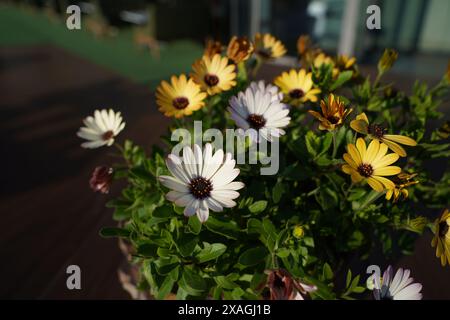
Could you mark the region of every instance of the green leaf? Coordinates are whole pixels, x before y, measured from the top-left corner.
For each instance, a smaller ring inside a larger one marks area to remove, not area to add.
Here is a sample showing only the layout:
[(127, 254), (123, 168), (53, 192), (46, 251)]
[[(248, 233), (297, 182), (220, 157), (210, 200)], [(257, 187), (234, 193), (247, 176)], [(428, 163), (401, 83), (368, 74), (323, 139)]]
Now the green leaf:
[(179, 259), (178, 258), (174, 256), (169, 256), (171, 257), (161, 257), (157, 260), (155, 260), (154, 265), (155, 263), (156, 270), (158, 274), (163, 276), (168, 274), (172, 272), (175, 268), (179, 267), (180, 263)]
[(238, 287), (238, 285), (232, 281), (227, 278), (229, 277), (221, 276), (218, 276), (214, 277), (215, 282), (222, 288), (231, 290), (237, 287)]
[(263, 200), (255, 202), (253, 204), (249, 206), (249, 211), (252, 213), (259, 213), (265, 210), (268, 202), (266, 200)]
[(193, 251), (194, 251), (199, 239), (198, 237), (192, 234), (182, 234), (180, 238), (176, 241), (175, 245), (177, 246), (178, 250), (183, 257), (187, 257), (191, 256)]
[(259, 220), (254, 218), (250, 218), (247, 223), (247, 233), (250, 234), (259, 234), (262, 232), (263, 228), (262, 222)]
[(291, 251), (289, 249), (283, 248), (281, 248), (277, 250), (276, 255), (281, 258), (286, 258), (290, 255)]
[(205, 243), (205, 245), (204, 249), (203, 249), (197, 253), (195, 257), (197, 258), (199, 263), (202, 263), (208, 261), (213, 260), (217, 258), (223, 254), (226, 251), (227, 247), (226, 245), (219, 243), (214, 243), (210, 245), (210, 244)]
[(272, 198), (274, 203), (279, 203), (284, 192), (284, 188), (285, 188), (282, 182), (278, 181), (272, 190)]
[(261, 287), (261, 284), (265, 283), (267, 278), (267, 275), (263, 273), (255, 273), (252, 278), (251, 282), (250, 283), (250, 288), (254, 290)]
[(231, 239), (237, 240), (240, 230), (235, 221), (227, 220), (226, 219), (217, 217), (218, 218), (212, 217), (210, 216), (206, 222), (204, 224), (207, 229), (212, 232), (215, 233), (219, 234), (228, 238)]
[(329, 264), (327, 263), (325, 263), (323, 267), (323, 278), (327, 280), (329, 280), (333, 279), (333, 272)]
[(200, 233), (202, 226), (202, 224), (196, 215), (193, 216), (189, 217), (188, 223), (189, 229), (191, 232), (197, 235)]
[(332, 144), (333, 136), (333, 134), (329, 132), (325, 135), (325, 136), (321, 142), (321, 150), (318, 156), (325, 154), (330, 148)]
[(151, 243), (145, 242), (137, 245), (137, 254), (140, 255), (147, 257), (155, 257), (157, 254), (158, 246), (155, 245)]
[(351, 281), (352, 277), (352, 273), (350, 269), (349, 269), (347, 273), (346, 282), (346, 288), (349, 288)]
[(241, 297), (245, 294), (244, 290), (239, 287), (237, 287), (232, 290), (231, 295), (233, 298), (233, 299), (237, 300), (241, 300)]
[(131, 211), (124, 207), (116, 207), (113, 214), (113, 219), (116, 221), (122, 221), (127, 220), (131, 218)]
[(171, 217), (173, 213), (173, 209), (171, 206), (165, 205), (164, 206), (158, 207), (154, 210), (152, 216), (156, 218), (169, 218)]
[(163, 282), (158, 291), (158, 293), (156, 297), (156, 299), (161, 300), (165, 298), (166, 298), (166, 296), (170, 294), (175, 282), (171, 277), (166, 277)]
[(206, 289), (206, 283), (204, 278), (203, 278), (188, 267), (184, 267), (181, 280), (179, 282), (180, 286), (191, 295), (194, 296), (198, 296), (202, 294)]
[(143, 167), (135, 167), (131, 169), (130, 168), (129, 173), (130, 177), (140, 180), (143, 182), (147, 183), (151, 183), (150, 184), (155, 181), (155, 179), (152, 174)]
[(352, 78), (353, 72), (354, 71), (348, 70), (350, 71), (345, 71), (341, 72), (336, 80), (332, 85), (330, 88), (330, 91), (334, 91), (336, 89), (341, 86)]
[(305, 143), (309, 154), (313, 156), (314, 157), (317, 155), (320, 149), (320, 138), (319, 138), (315, 135), (313, 131), (308, 131), (308, 132), (305, 137)]
[(99, 233), (100, 235), (101, 236), (105, 238), (116, 237), (129, 237), (130, 233), (130, 231), (126, 229), (115, 227), (105, 227), (101, 229)]
[(238, 260), (239, 263), (244, 266), (252, 266), (257, 264), (263, 261), (266, 257), (268, 253), (267, 249), (264, 247), (255, 247), (257, 248), (253, 248), (249, 249), (243, 253), (241, 255)]

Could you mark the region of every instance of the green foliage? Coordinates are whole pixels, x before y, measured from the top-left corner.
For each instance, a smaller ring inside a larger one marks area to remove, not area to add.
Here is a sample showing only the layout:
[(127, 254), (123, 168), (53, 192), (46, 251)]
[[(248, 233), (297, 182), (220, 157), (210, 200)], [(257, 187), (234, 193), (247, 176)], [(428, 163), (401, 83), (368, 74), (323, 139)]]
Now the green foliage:
[[(241, 172), (237, 180), (245, 182), (235, 207), (226, 209), (221, 213), (212, 213), (203, 225), (196, 216), (187, 217), (183, 215), (184, 209), (171, 204), (165, 197), (167, 191), (158, 181), (158, 176), (169, 173), (163, 158), (175, 143), (170, 141), (170, 132), (161, 139), (168, 145), (165, 150), (153, 146), (151, 155), (146, 154), (143, 148), (127, 140), (121, 151), (125, 164), (117, 168), (115, 178), (125, 180), (125, 186), (118, 197), (107, 204), (114, 209), (113, 218), (120, 222), (120, 228), (103, 228), (100, 233), (104, 237), (121, 237), (131, 244), (134, 262), (139, 265), (144, 285), (156, 299), (163, 299), (172, 292), (180, 299), (212, 298), (217, 299), (260, 299), (267, 279), (267, 270), (281, 268), (286, 270), (295, 278), (316, 286), (318, 290), (310, 295), (314, 299), (352, 299), (365, 291), (359, 275), (353, 276), (348, 267), (349, 260), (357, 257), (362, 265), (376, 247), (381, 247), (386, 256), (409, 253), (416, 234), (422, 233), (429, 221), (414, 210), (413, 203), (420, 202), (423, 209), (439, 210), (449, 205), (450, 191), (450, 173), (445, 165), (441, 176), (433, 180), (424, 166), (431, 161), (446, 161), (450, 154), (450, 143), (444, 131), (427, 132), (429, 120), (438, 118), (440, 114), (437, 109), (448, 90), (448, 83), (443, 81), (430, 89), (424, 84), (416, 83), (410, 96), (381, 83), (381, 74), (374, 80), (358, 78), (353, 71), (343, 71), (334, 79), (330, 65), (312, 70), (315, 83), (322, 91), (322, 99), (331, 91), (337, 92), (353, 110), (349, 120), (334, 132), (316, 130), (311, 117), (304, 112), (306, 108), (318, 110), (318, 103), (290, 109), (291, 122), (280, 142), (280, 167), (277, 176), (259, 176), (259, 165), (238, 165)], [(403, 172), (418, 173), (418, 183), (408, 188), (409, 198), (395, 203), (385, 200), (385, 194), (374, 191), (365, 183), (352, 184), (349, 176), (340, 171), (347, 144), (356, 142), (357, 135), (347, 123), (361, 112), (365, 112), (372, 122), (387, 124), (390, 133), (407, 135), (419, 142), (418, 147), (408, 148), (407, 160), (401, 159)], [(230, 126), (229, 116), (223, 114), (229, 97), (237, 93), (238, 87), (229, 92), (209, 98), (207, 107), (195, 113), (192, 119), (175, 122), (175, 126), (193, 127), (190, 120), (197, 119), (204, 121), (203, 126), (223, 129)], [(239, 85), (241, 89), (246, 87), (246, 77), (240, 74)], [(345, 279), (336, 278), (344, 273)], [(337, 286), (345, 281), (345, 286)]]

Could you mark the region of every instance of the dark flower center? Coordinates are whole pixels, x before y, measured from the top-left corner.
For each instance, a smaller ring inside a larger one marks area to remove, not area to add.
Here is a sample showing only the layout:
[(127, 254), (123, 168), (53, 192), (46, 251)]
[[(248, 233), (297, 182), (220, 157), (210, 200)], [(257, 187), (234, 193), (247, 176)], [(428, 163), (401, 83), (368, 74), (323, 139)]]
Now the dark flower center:
[(218, 84), (219, 82), (219, 78), (215, 75), (211, 74), (207, 74), (204, 76), (204, 80), (206, 84), (210, 87), (212, 87)]
[(340, 118), (336, 116), (330, 116), (326, 119), (332, 124), (338, 124), (340, 120)]
[(366, 178), (371, 176), (372, 175), (374, 170), (370, 164), (361, 164), (358, 168), (358, 170), (359, 174)]
[(379, 139), (383, 137), (387, 130), (381, 126), (377, 124), (375, 124), (370, 126), (369, 125), (368, 131), (369, 133)]
[(262, 115), (252, 114), (248, 116), (247, 120), (251, 127), (252, 128), (257, 130), (265, 126), (266, 120)]
[(449, 228), (449, 227), (446, 221), (443, 221), (439, 223), (438, 228), (439, 237), (442, 238), (444, 238), (448, 232)]
[(195, 198), (199, 199), (203, 199), (210, 196), (210, 194), (213, 189), (212, 184), (209, 180), (202, 177), (199, 177), (192, 179), (189, 184), (189, 189), (191, 193)]
[(172, 103), (175, 108), (179, 110), (185, 109), (189, 104), (189, 100), (185, 97), (178, 97), (174, 99), (173, 99)]
[(296, 99), (302, 98), (304, 95), (304, 91), (300, 89), (294, 89), (290, 91), (289, 94), (291, 98)]
[(104, 141), (107, 141), (111, 139), (112, 137), (113, 139), (114, 133), (112, 130), (108, 130), (110, 131), (105, 132), (102, 137)]

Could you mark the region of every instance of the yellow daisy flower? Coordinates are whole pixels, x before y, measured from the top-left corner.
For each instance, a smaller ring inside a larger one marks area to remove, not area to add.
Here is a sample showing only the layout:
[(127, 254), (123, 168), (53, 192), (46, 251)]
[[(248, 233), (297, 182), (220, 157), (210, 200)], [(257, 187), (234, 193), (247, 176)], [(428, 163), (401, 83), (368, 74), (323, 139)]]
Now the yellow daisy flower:
[(390, 180), (384, 177), (395, 175), (401, 173), (401, 168), (396, 166), (389, 166), (399, 159), (398, 155), (394, 153), (387, 154), (388, 148), (384, 143), (381, 143), (377, 140), (372, 140), (367, 149), (364, 139), (358, 138), (356, 145), (352, 144), (348, 144), (347, 149), (348, 152), (343, 155), (344, 160), (348, 163), (342, 166), (343, 172), (350, 175), (353, 182), (357, 183), (364, 180), (377, 192), (382, 192), (386, 189), (391, 189), (395, 188), (395, 184)]
[(386, 193), (385, 199), (389, 201), (390, 200), (392, 199), (392, 202), (395, 203), (402, 197), (404, 199), (408, 198), (409, 194), (408, 190), (406, 188), (412, 185), (418, 184), (420, 182), (418, 181), (411, 180), (418, 174), (412, 174), (400, 173), (396, 178), (395, 184), (395, 188), (393, 189), (389, 189)]
[(450, 213), (448, 209), (445, 209), (440, 218), (436, 219), (435, 224), (435, 235), (431, 243), (432, 247), (436, 247), (436, 257), (440, 258), (442, 267), (446, 265), (446, 264), (450, 264)]
[(236, 79), (235, 65), (228, 65), (228, 58), (221, 57), (218, 53), (211, 58), (207, 56), (204, 56), (193, 64), (193, 72), (191, 76), (197, 84), (210, 95), (213, 95), (228, 90), (236, 85), (235, 77)]
[(267, 33), (263, 34), (257, 33), (255, 36), (254, 47), (255, 45), (255, 53), (262, 59), (278, 58), (284, 55), (287, 51), (284, 45), (272, 35)]
[(346, 55), (339, 55), (337, 59), (337, 66), (342, 70), (347, 70), (351, 68), (355, 65), (356, 61), (356, 59), (355, 57), (351, 57), (351, 58)]
[(337, 77), (339, 73), (339, 69), (335, 67), (335, 63), (332, 58), (328, 56), (323, 53), (319, 53), (315, 58), (313, 62), (313, 66), (317, 69), (319, 69), (323, 66), (328, 65), (332, 66), (332, 74), (333, 78), (336, 78)]
[(319, 128), (321, 130), (327, 130), (332, 131), (342, 125), (345, 119), (352, 110), (353, 109), (345, 109), (345, 104), (338, 98), (340, 97), (335, 98), (333, 94), (328, 95), (328, 101), (322, 100), (321, 105), (322, 114), (312, 110), (307, 111), (320, 121)]
[(285, 100), (289, 103), (293, 105), (298, 106), (308, 101), (315, 102), (318, 100), (317, 94), (318, 94), (322, 91), (317, 88), (313, 88), (312, 73), (308, 73), (303, 69), (297, 71), (293, 69), (288, 72), (284, 72), (274, 80), (274, 84), (278, 86), (285, 95)]
[(315, 68), (319, 68), (323, 65), (330, 65), (334, 66), (334, 62), (332, 58), (328, 56), (323, 53), (319, 53), (315, 58), (313, 62), (313, 64)]
[(200, 109), (205, 105), (204, 100), (207, 97), (206, 93), (202, 92), (199, 85), (195, 83), (192, 79), (189, 79), (183, 74), (178, 77), (174, 76), (171, 77), (171, 84), (163, 80), (158, 87), (156, 93), (156, 101), (159, 107), (159, 109), (165, 116), (179, 118), (190, 115), (195, 111)]
[(386, 134), (387, 129), (377, 124), (369, 125), (369, 121), (365, 113), (362, 113), (356, 117), (356, 120), (351, 121), (350, 125), (352, 129), (359, 133), (367, 135), (372, 139), (375, 139), (386, 144), (391, 150), (397, 154), (402, 157), (406, 157), (406, 151), (399, 144), (411, 146), (416, 146), (417, 142), (411, 138), (405, 136), (399, 135)]
[(230, 41), (227, 48), (227, 57), (237, 64), (248, 59), (254, 50), (253, 45), (247, 38), (248, 37), (239, 37), (233, 36)]

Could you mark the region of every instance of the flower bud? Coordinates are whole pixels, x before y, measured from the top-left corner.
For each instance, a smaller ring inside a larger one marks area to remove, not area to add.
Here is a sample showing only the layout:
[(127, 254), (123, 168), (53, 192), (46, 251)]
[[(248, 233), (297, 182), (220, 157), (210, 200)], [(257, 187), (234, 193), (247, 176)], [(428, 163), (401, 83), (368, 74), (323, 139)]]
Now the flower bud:
[(392, 49), (385, 49), (385, 50), (381, 58), (378, 63), (378, 70), (380, 74), (383, 74), (391, 68), (397, 59), (398, 57), (398, 52)]
[(113, 174), (113, 168), (104, 166), (100, 166), (96, 167), (93, 173), (89, 182), (92, 190), (106, 194), (109, 192), (110, 186), (112, 182)]

